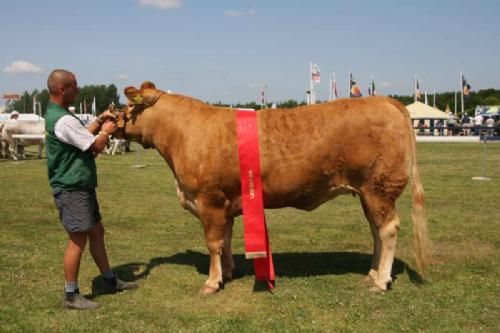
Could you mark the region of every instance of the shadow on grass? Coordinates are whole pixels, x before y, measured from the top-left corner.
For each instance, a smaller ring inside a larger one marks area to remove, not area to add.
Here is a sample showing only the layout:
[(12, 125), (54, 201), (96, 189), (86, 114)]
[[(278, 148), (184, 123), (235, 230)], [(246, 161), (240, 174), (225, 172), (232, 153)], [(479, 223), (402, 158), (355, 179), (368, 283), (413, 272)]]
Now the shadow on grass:
[[(306, 277), (310, 276), (354, 274), (364, 275), (368, 273), (371, 265), (371, 255), (357, 252), (321, 252), (317, 253), (273, 253), (276, 277)], [(172, 256), (152, 258), (149, 263), (133, 263), (117, 266), (113, 268), (120, 278), (126, 281), (135, 281), (147, 277), (155, 267), (167, 264), (187, 265), (195, 267), (200, 274), (208, 275), (209, 267), (209, 257), (206, 253), (188, 250), (185, 252), (176, 254)], [(420, 285), (423, 281), (422, 277), (402, 260), (395, 258), (392, 271), (393, 279), (396, 280), (398, 275), (406, 272), (411, 282)], [(252, 262), (244, 258), (244, 254), (234, 255), (235, 270), (232, 280), (254, 275)], [(97, 295), (102, 287), (101, 277), (95, 277), (92, 283), (93, 294)]]

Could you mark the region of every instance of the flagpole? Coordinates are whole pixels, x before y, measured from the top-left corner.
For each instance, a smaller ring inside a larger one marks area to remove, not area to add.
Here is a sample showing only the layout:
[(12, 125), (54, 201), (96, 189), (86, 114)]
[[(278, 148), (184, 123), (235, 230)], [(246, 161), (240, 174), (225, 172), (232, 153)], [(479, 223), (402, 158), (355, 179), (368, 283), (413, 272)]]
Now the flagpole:
[(436, 108), (436, 89), (434, 85), (433, 103), (433, 107)]
[(350, 72), (349, 71), (348, 87), (348, 98), (351, 98), (351, 87), (352, 73)]
[(260, 100), (261, 104), (260, 102), (261, 106), (261, 110), (262, 109), (264, 108), (264, 85), (261, 85), (261, 92), (260, 90), (261, 96), (260, 95), (261, 102)]
[[(464, 112), (464, 89), (463, 85), (464, 83), (463, 74), (464, 73), (460, 72), (460, 76), (461, 98), (461, 114), (463, 118)], [(457, 116), (456, 113), (455, 116)]]
[(455, 103), (454, 108), (454, 113), (456, 116), (457, 112), (457, 93), (455, 90), (454, 97), (454, 105)]
[(415, 73), (414, 80), (414, 102), (417, 102), (417, 76)]
[(314, 91), (314, 83), (312, 78), (313, 68), (313, 64), (314, 63), (310, 62), (310, 73), (309, 77), (310, 83), (310, 91), (309, 104), (313, 104), (313, 103), (314, 97), (313, 99)]
[(371, 75), (370, 90), (371, 93), (370, 96), (374, 96), (373, 85), (374, 87), (374, 77), (375, 76)]
[(332, 79), (333, 78), (329, 77), (329, 101), (332, 101), (332, 92), (333, 86)]
[(333, 95), (333, 100), (336, 100), (337, 96), (336, 85), (336, 81), (335, 72), (333, 72), (333, 90), (334, 88)]
[(374, 75), (371, 75), (370, 90), (370, 96), (375, 96), (374, 87)]
[(267, 96), (268, 96), (267, 92), (267, 88), (268, 88), (267, 84), (264, 84), (264, 106), (266, 109), (268, 101)]

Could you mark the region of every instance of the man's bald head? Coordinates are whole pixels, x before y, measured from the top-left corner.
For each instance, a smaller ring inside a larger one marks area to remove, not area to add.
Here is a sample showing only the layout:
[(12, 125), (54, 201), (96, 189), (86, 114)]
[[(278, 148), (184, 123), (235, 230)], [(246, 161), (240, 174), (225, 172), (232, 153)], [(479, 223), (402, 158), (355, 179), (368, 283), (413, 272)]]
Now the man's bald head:
[(65, 107), (74, 102), (78, 93), (76, 78), (74, 74), (69, 71), (62, 69), (56, 69), (51, 72), (47, 80), (47, 86), (52, 100), (57, 103)]
[(48, 78), (47, 82), (47, 86), (50, 93), (54, 95), (58, 94), (59, 87), (67, 87), (71, 85), (76, 80), (74, 74), (69, 71), (62, 69), (56, 69), (51, 72)]

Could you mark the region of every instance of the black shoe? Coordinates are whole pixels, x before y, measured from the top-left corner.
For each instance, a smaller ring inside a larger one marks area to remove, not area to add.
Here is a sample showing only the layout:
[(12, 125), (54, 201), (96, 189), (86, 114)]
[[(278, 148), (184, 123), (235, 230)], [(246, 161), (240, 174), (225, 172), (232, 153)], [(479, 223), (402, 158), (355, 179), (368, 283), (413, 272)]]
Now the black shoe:
[(133, 282), (126, 282), (119, 279), (115, 277), (116, 278), (109, 278), (111, 279), (103, 278), (104, 285), (103, 283), (105, 293), (113, 293), (120, 292), (126, 290), (138, 289), (138, 284)]
[(78, 289), (76, 289), (75, 292), (69, 293), (71, 292), (66, 292), (65, 295), (64, 299), (63, 304), (64, 307), (69, 309), (84, 310), (91, 310), (99, 308), (99, 304), (91, 301), (87, 299), (80, 294)]

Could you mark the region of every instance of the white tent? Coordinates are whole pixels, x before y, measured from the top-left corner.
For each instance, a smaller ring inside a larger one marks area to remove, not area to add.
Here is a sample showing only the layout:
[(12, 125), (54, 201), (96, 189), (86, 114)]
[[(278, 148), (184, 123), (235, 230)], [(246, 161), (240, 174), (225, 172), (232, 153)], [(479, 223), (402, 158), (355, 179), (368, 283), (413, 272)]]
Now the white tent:
[(410, 114), (411, 119), (439, 119), (444, 120), (449, 118), (448, 114), (438, 109), (418, 101), (413, 103), (406, 106), (406, 107)]
[(450, 114), (449, 114), (438, 109), (418, 101), (413, 103), (406, 106), (407, 109), (413, 122), (413, 127), (424, 127), (417, 133), (421, 134), (432, 135), (438, 135), (438, 129), (434, 130), (439, 119), (443, 128), (447, 127), (448, 120), (450, 120)]

